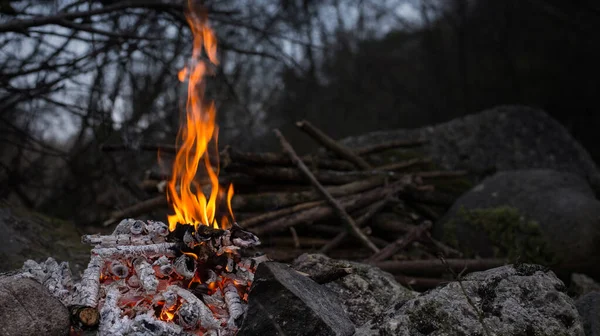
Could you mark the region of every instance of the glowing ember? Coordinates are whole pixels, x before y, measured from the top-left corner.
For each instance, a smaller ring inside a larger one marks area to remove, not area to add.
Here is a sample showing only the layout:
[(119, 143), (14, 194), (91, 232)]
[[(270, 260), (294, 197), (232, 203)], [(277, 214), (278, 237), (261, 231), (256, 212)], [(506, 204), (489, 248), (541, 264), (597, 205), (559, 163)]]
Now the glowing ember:
[[(174, 230), (177, 223), (194, 225), (197, 229), (199, 225), (228, 229), (233, 218), (233, 214), (231, 210), (231, 199), (233, 195), (233, 185), (229, 186), (227, 193), (220, 187), (218, 179), (218, 161), (212, 164), (209, 157), (209, 144), (214, 145), (215, 152), (218, 156), (217, 144), (218, 130), (216, 123), (216, 109), (214, 103), (206, 100), (204, 96), (205, 86), (204, 78), (208, 71), (209, 62), (214, 65), (218, 64), (216, 53), (217, 44), (215, 35), (208, 26), (206, 16), (196, 11), (191, 0), (188, 3), (190, 9), (185, 15), (193, 33), (193, 51), (190, 64), (179, 72), (179, 81), (188, 81), (186, 112), (186, 118), (182, 122), (178, 135), (178, 150), (173, 166), (172, 176), (168, 183), (167, 197), (174, 210), (174, 214), (168, 216), (169, 227), (170, 231)], [(207, 197), (195, 178), (200, 167), (210, 179), (210, 190)], [(227, 214), (217, 221), (218, 207), (225, 204), (228, 208)], [(208, 57), (209, 61), (203, 60), (203, 49)], [(226, 217), (231, 215), (231, 221)]]

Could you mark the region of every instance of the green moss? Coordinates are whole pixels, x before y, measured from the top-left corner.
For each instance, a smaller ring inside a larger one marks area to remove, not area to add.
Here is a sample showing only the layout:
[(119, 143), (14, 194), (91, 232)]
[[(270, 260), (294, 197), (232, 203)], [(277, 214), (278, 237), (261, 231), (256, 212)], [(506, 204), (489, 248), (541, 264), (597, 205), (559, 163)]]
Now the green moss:
[(427, 335), (436, 332), (444, 332), (444, 334), (452, 334), (452, 327), (454, 323), (447, 312), (441, 309), (440, 310), (441, 303), (434, 301), (426, 301), (425, 303), (417, 305), (418, 301), (416, 301), (412, 309), (407, 311), (407, 314), (410, 320), (411, 328), (418, 333)]
[[(507, 257), (511, 260), (544, 264), (555, 262), (555, 258), (549, 251), (546, 240), (543, 235), (539, 225), (536, 221), (526, 219), (517, 208), (506, 206), (492, 208), (468, 210), (461, 208), (458, 212), (456, 218), (445, 224), (444, 231), (444, 240), (456, 248), (464, 250), (457, 237), (457, 225), (465, 225), (478, 232), (483, 232), (489, 238), (495, 257)], [(473, 254), (468, 251), (463, 251), (468, 254)]]

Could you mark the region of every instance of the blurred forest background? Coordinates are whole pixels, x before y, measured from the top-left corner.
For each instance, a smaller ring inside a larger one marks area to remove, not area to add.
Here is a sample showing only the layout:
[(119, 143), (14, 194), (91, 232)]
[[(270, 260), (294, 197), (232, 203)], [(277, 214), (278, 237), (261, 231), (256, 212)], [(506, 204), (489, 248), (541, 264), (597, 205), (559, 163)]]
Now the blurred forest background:
[[(293, 126), (293, 122), (305, 118), (335, 138), (384, 129), (411, 128), (442, 122), (499, 104), (521, 103), (543, 108), (564, 125), (600, 163), (600, 148), (593, 142), (600, 126), (597, 100), (600, 52), (600, 5), (591, 0), (211, 0), (205, 0), (210, 22), (218, 37), (220, 65), (214, 77), (209, 79), (209, 94), (217, 102), (221, 144), (254, 151), (279, 149), (271, 130), (279, 126), (299, 151), (310, 151), (309, 143)], [(11, 205), (23, 206), (83, 224), (98, 223), (107, 213), (144, 199), (143, 192), (135, 187), (145, 170), (156, 165), (156, 153), (138, 150), (143, 144), (174, 144), (185, 90), (176, 77), (191, 52), (191, 35), (183, 13), (184, 1), (149, 0), (44, 0), (34, 1), (0, 0), (0, 198)], [(105, 145), (123, 145), (126, 150), (118, 152), (101, 151)]]

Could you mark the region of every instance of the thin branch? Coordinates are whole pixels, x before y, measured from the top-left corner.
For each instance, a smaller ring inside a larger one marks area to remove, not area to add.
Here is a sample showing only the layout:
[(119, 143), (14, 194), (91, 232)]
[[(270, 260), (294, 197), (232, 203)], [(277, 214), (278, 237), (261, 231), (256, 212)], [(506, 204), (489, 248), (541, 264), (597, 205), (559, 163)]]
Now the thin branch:
[(350, 231), (367, 247), (376, 253), (380, 251), (362, 232), (354, 221), (337, 201), (329, 193), (314, 176), (303, 162), (299, 158), (291, 146), (284, 137), (279, 130), (275, 129), (275, 133), (279, 140), (284, 151), (288, 153), (291, 159), (306, 176), (314, 186), (330, 204), (338, 214), (345, 224), (349, 226)]

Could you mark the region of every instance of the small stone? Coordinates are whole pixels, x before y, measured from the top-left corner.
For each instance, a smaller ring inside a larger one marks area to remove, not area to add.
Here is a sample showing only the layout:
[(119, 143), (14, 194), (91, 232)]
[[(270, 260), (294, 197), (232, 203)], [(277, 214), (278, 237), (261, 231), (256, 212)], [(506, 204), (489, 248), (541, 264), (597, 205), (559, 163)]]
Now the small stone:
[(237, 335), (241, 336), (252, 335), (293, 335), (297, 336), (308, 335), (312, 336), (327, 335), (354, 335), (354, 326), (334, 293), (324, 286), (320, 285), (284, 264), (273, 262), (265, 262), (260, 264), (255, 274), (254, 280), (249, 296), (247, 314)]
[(50, 295), (42, 285), (31, 279), (25, 278), (18, 278), (14, 276), (0, 276), (0, 335), (7, 336), (53, 335), (62, 336), (67, 335), (70, 327), (69, 313), (66, 307), (57, 299)]

